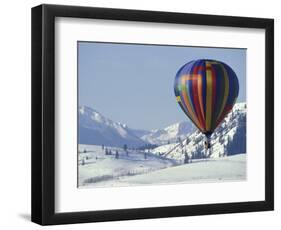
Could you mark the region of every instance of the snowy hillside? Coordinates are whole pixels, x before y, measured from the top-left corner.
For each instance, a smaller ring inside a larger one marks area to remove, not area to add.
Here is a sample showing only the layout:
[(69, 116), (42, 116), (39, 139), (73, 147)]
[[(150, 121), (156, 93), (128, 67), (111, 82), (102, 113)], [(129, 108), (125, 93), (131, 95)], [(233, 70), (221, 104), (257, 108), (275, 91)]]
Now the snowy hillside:
[(159, 129), (150, 131), (151, 132), (142, 136), (141, 135), (141, 139), (152, 144), (163, 145), (163, 144), (167, 144), (167, 142), (176, 142), (179, 138), (183, 139), (187, 137), (194, 129), (194, 127), (191, 122), (187, 121), (188, 122), (180, 122), (169, 126), (163, 129)]
[(206, 154), (204, 148), (204, 135), (197, 131), (194, 132), (181, 142), (164, 145), (158, 147), (152, 150), (155, 154), (160, 154), (166, 157), (183, 161), (186, 153), (188, 154), (189, 158), (196, 159), (209, 157), (212, 158), (219, 157), (227, 155), (232, 155), (240, 153), (246, 153), (246, 103), (236, 103), (233, 109), (227, 116), (213, 134), (211, 138), (211, 151)]
[(91, 108), (82, 105), (79, 109), (79, 144), (105, 145), (121, 147), (126, 144), (130, 147), (142, 146), (147, 143), (141, 139), (134, 134), (127, 126), (118, 122), (115, 122), (105, 117), (98, 112)]
[[(150, 173), (153, 171), (177, 165), (179, 164), (175, 160), (167, 159), (157, 155), (149, 153), (138, 151), (133, 150), (129, 150), (128, 153), (121, 148), (115, 147), (88, 145), (79, 145), (78, 180), (78, 185), (81, 186), (93, 185), (97, 186), (101, 186), (105, 183), (112, 183), (120, 178), (128, 176), (133, 176), (137, 175)], [(118, 157), (115, 155), (118, 154)]]

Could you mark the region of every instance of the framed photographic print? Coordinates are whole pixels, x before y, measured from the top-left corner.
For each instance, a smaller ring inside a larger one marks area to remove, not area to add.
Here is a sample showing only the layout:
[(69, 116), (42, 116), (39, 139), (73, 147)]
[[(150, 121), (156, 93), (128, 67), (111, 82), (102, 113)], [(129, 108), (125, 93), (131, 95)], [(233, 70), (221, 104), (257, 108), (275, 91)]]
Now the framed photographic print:
[(49, 5), (40, 5), (32, 9), (32, 221), (42, 225), (168, 217), (273, 210), (274, 205), (274, 44), (274, 21), (269, 19), (206, 15), (85, 7)]

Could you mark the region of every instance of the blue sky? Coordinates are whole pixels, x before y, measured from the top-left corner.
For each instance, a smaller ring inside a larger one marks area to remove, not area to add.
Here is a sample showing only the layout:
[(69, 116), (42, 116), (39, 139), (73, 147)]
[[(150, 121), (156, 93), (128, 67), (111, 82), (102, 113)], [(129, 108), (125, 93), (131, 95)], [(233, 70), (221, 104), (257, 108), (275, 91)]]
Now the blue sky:
[(174, 79), (177, 71), (181, 66), (190, 61), (196, 59), (213, 59), (225, 62), (235, 71), (239, 80), (239, 93), (238, 102), (242, 102), (246, 101), (246, 49), (235, 49), (192, 47), (141, 45), (86, 42), (78, 42), (78, 73), (79, 91), (78, 100), (79, 105), (87, 105), (98, 111), (105, 116), (115, 121), (126, 123), (130, 128), (147, 129), (154, 129), (163, 128), (176, 122), (188, 120), (178, 105), (175, 99), (173, 87)]

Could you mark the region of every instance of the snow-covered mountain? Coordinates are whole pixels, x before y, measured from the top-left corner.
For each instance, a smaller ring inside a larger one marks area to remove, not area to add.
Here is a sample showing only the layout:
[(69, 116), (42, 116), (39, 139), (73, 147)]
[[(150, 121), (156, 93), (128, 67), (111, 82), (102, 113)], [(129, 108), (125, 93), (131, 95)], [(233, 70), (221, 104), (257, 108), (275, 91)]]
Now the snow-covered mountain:
[(147, 143), (134, 134), (134, 132), (127, 127), (128, 126), (119, 122), (115, 122), (105, 117), (101, 114), (95, 110), (89, 107), (81, 106), (79, 109), (79, 144), (103, 145), (121, 147), (125, 144), (129, 147), (135, 147), (142, 146)]
[(163, 145), (156, 148), (151, 151), (156, 154), (157, 154), (173, 159), (184, 160), (186, 152), (190, 159), (191, 158), (194, 159), (208, 157), (214, 158), (226, 155), (234, 155), (240, 153), (246, 153), (246, 103), (236, 103), (231, 111), (216, 130), (211, 137), (211, 151), (206, 152), (204, 148), (204, 142), (205, 138), (203, 134), (197, 130), (194, 132), (181, 142)]
[(176, 142), (179, 138), (181, 139), (185, 139), (194, 129), (194, 128), (191, 122), (187, 121), (185, 122), (181, 122), (173, 124), (163, 129), (159, 129), (153, 130), (148, 133), (141, 136), (139, 137), (143, 140), (150, 143), (151, 144), (163, 145), (164, 144)]
[(234, 107), (213, 134), (211, 138), (212, 149), (210, 153), (204, 152), (204, 135), (196, 129), (194, 127), (191, 122), (180, 122), (169, 126), (163, 129), (152, 130), (152, 131), (133, 129), (124, 124), (110, 120), (95, 110), (85, 106), (81, 106), (79, 109), (79, 144), (102, 145), (120, 147), (124, 146), (126, 143), (130, 147), (137, 147), (144, 146), (148, 144), (155, 144), (160, 146), (152, 150), (152, 152), (170, 158), (179, 160), (184, 158), (185, 152), (192, 158), (202, 158), (207, 154), (207, 157), (218, 157), (226, 154), (230, 155), (246, 152), (246, 103), (236, 103)]
[(191, 122), (180, 122), (169, 126), (163, 129), (151, 130), (152, 131), (146, 130), (136, 129), (130, 128), (125, 124), (119, 122), (115, 122), (107, 118), (100, 113), (90, 107), (84, 106), (79, 107), (79, 144), (88, 144), (113, 146), (120, 147), (126, 144), (130, 147), (138, 147), (143, 146), (147, 144), (153, 144), (160, 145), (177, 142), (178, 138), (184, 139), (192, 132), (193, 126)]
[(133, 134), (142, 139), (142, 137), (151, 133), (152, 132), (148, 130), (136, 129), (130, 128), (131, 132), (135, 133)]

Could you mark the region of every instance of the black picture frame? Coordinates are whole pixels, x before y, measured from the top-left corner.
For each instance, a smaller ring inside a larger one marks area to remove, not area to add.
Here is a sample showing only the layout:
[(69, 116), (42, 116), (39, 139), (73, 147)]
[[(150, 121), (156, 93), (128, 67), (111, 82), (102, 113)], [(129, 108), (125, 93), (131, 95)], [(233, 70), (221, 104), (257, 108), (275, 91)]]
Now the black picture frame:
[[(40, 5), (32, 8), (32, 207), (31, 211), (33, 222), (43, 225), (64, 224), (89, 222), (110, 221), (149, 218), (155, 218), (214, 214), (260, 211), (274, 210), (274, 20), (270, 19), (239, 17), (179, 13), (146, 11), (89, 7), (53, 5)], [(55, 17), (63, 17), (116, 20), (162, 23), (203, 25), (265, 29), (265, 94), (265, 133), (265, 200), (233, 203), (206, 204), (200, 205), (189, 205), (166, 207), (142, 208), (98, 211), (55, 213), (55, 48), (54, 44), (55, 30)]]

